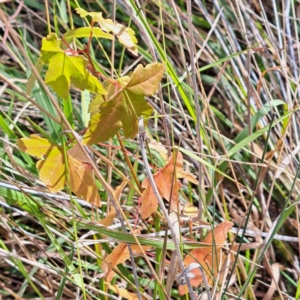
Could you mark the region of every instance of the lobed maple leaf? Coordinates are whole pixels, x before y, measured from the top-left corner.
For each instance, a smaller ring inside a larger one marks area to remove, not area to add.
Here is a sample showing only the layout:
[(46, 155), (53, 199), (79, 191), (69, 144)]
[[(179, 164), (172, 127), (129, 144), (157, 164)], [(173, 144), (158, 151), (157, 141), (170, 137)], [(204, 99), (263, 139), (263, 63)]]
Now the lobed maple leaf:
[(119, 79), (118, 82), (122, 87), (115, 90), (116, 93), (109, 92), (107, 101), (100, 103), (99, 108), (99, 112), (95, 114), (95, 107), (93, 102), (92, 110), (94, 114), (92, 116), (87, 131), (84, 136), (83, 141), (84, 144), (89, 145), (100, 142), (104, 142), (111, 138), (122, 128), (125, 138), (134, 138), (138, 132), (138, 117), (142, 116), (147, 117), (151, 116), (152, 108), (143, 97), (153, 95), (157, 90), (163, 75), (163, 66), (158, 63), (146, 65), (145, 69), (142, 65), (138, 66), (130, 77), (126, 76)]
[[(68, 184), (66, 177), (66, 165), (65, 158), (62, 147), (51, 144), (48, 140), (34, 134), (27, 138), (22, 138), (17, 141), (17, 145), (19, 149), (27, 153), (40, 159), (36, 165), (39, 172), (39, 177), (47, 186), (51, 192), (57, 192), (63, 189), (66, 183)], [(91, 167), (84, 159), (85, 155), (80, 151), (77, 144), (75, 147), (68, 150), (67, 154), (68, 166), (70, 181), (70, 189), (75, 193), (77, 197), (82, 198), (94, 205), (100, 206), (100, 199), (94, 177), (93, 171)]]
[[(229, 231), (234, 224), (231, 222), (225, 221), (214, 228), (214, 230), (209, 232), (206, 237), (202, 242), (212, 246), (208, 247), (205, 247), (192, 250), (189, 255), (188, 253), (184, 260), (184, 264), (187, 268), (191, 263), (199, 263), (204, 271), (208, 284), (212, 285), (214, 279), (219, 275), (219, 281), (222, 281), (223, 272), (219, 272), (225, 260), (225, 256), (222, 252), (222, 246), (225, 244), (228, 231)], [(190, 271), (194, 276), (190, 280), (190, 284), (194, 287), (198, 287), (203, 281), (202, 274), (198, 267)], [(187, 285), (181, 285), (178, 290), (180, 296), (185, 295), (188, 291)]]
[(81, 90), (88, 90), (96, 94), (105, 94), (107, 93), (98, 79), (87, 70), (88, 61), (82, 55), (70, 55), (64, 50), (60, 48), (61, 41), (57, 38), (56, 34), (52, 33), (42, 40), (41, 54), (40, 58), (43, 64), (48, 64), (48, 69), (45, 76), (45, 83), (52, 87), (56, 94), (66, 100), (68, 100), (70, 93), (69, 91), (71, 83)]
[(133, 54), (136, 55), (138, 54), (137, 44), (137, 40), (135, 36), (135, 32), (132, 29), (121, 24), (116, 22), (114, 22), (110, 19), (104, 19), (101, 12), (88, 12), (84, 10), (81, 8), (76, 8), (76, 12), (80, 15), (81, 18), (88, 16), (92, 17), (93, 21), (98, 23), (101, 29), (105, 32), (110, 33), (110, 32), (114, 34), (118, 39), (118, 40), (121, 44), (125, 46), (125, 48)]
[(29, 138), (22, 138), (17, 141), (17, 145), (19, 149), (27, 153), (40, 159), (36, 165), (39, 172), (39, 176), (40, 180), (44, 182), (48, 187), (51, 192), (57, 192), (61, 190), (64, 186), (65, 180), (65, 163), (63, 155), (63, 151), (61, 147), (51, 144), (48, 140), (41, 137), (33, 133)]
[[(160, 196), (171, 202), (170, 203), (172, 209), (177, 210), (178, 198), (178, 192), (181, 187), (181, 183), (176, 179), (184, 178), (193, 183), (198, 184), (196, 177), (190, 173), (183, 170), (183, 159), (182, 155), (179, 151), (176, 155), (172, 155), (169, 159), (167, 163), (160, 171), (153, 175), (154, 180), (158, 189)], [(145, 188), (141, 198), (141, 208), (140, 212), (143, 219), (147, 218), (153, 213), (157, 210), (158, 204), (157, 199), (148, 178), (142, 183), (142, 187)], [(177, 161), (175, 163), (175, 156)]]

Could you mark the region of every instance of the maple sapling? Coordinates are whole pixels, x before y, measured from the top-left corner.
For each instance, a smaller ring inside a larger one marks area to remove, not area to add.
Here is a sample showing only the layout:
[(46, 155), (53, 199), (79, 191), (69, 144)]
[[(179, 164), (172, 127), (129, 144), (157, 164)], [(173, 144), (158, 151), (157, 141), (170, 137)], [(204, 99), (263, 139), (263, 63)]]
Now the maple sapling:
[[(91, 101), (89, 110), (91, 117), (87, 128), (81, 131), (83, 135), (82, 145), (90, 146), (110, 139), (122, 129), (125, 138), (134, 138), (138, 132), (138, 119), (141, 115), (146, 118), (151, 116), (153, 110), (144, 97), (151, 96), (157, 91), (164, 72), (163, 64), (157, 63), (150, 64), (146, 66), (138, 65), (130, 76), (124, 76), (115, 80), (108, 79), (99, 72), (97, 72), (90, 54), (91, 41), (93, 37), (98, 38), (113, 39), (115, 35), (122, 44), (133, 54), (137, 54), (136, 40), (133, 30), (111, 20), (103, 18), (101, 13), (89, 13), (81, 9), (76, 9), (81, 17), (91, 16), (92, 20), (90, 26), (67, 31), (60, 40), (54, 32), (42, 39), (42, 45), (39, 63), (48, 66), (45, 76), (45, 83), (49, 85), (58, 96), (67, 101), (69, 100), (71, 85), (83, 91), (88, 90), (96, 97)], [(17, 144), (21, 150), (38, 158), (37, 167), (40, 178), (52, 192), (58, 192), (67, 184), (76, 195), (98, 206), (101, 204), (92, 168), (83, 158), (75, 157), (71, 146), (73, 139), (66, 142), (67, 154), (65, 158), (63, 146), (51, 144), (48, 140), (32, 134), (31, 137), (20, 139)], [(73, 50), (67, 41), (77, 38), (88, 38), (88, 42), (82, 50)], [(99, 81), (99, 76), (106, 81), (105, 86)], [(66, 178), (70, 178), (70, 183), (66, 182)], [(94, 26), (97, 22), (100, 28)]]

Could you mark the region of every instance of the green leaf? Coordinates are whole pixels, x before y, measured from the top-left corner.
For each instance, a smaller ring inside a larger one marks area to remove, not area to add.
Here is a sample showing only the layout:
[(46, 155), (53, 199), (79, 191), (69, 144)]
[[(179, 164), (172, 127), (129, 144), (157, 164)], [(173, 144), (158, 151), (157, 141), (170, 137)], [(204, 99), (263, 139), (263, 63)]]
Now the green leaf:
[[(120, 243), (120, 242), (136, 244), (135, 239), (132, 234), (128, 233), (120, 232), (98, 224), (93, 222), (86, 221), (79, 218), (75, 218), (68, 222), (75, 222), (79, 229), (80, 228), (96, 231), (98, 233), (106, 235)], [(166, 246), (166, 248), (170, 250), (174, 250), (175, 246), (173, 240), (167, 239), (167, 241), (163, 238), (159, 238), (141, 234), (136, 234), (136, 237), (142, 246), (149, 246), (161, 249)], [(183, 246), (182, 244), (184, 250), (200, 248), (212, 247), (206, 243), (191, 241), (184, 241)]]
[(113, 36), (103, 31), (99, 28), (97, 27), (93, 28), (89, 27), (81, 27), (81, 28), (70, 30), (66, 32), (63, 36), (64, 39), (73, 38), (89, 38), (92, 30), (92, 37), (100, 38), (113, 39)]
[(12, 129), (9, 126), (7, 122), (2, 116), (0, 113), (0, 127), (3, 131), (4, 132), (7, 134), (9, 138), (16, 138), (16, 136)]
[[(253, 131), (255, 127), (261, 119), (271, 111), (271, 110), (280, 105), (284, 105), (286, 103), (283, 101), (278, 99), (274, 99), (267, 103), (256, 112), (251, 119), (250, 123), (251, 125), (251, 130)], [(249, 129), (247, 125), (238, 135), (235, 139), (234, 138), (235, 143), (238, 143), (249, 136)]]
[[(269, 130), (270, 126), (273, 128), (275, 126), (279, 123), (283, 121), (287, 118), (289, 118), (290, 115), (294, 113), (294, 111), (291, 111), (283, 115), (272, 123), (258, 130), (252, 134), (247, 136), (247, 137), (239, 142), (228, 151), (227, 156), (230, 157), (236, 153), (251, 142), (257, 139), (262, 135)], [(297, 108), (296, 108), (295, 111), (299, 109)]]
[(47, 38), (43, 38), (41, 52), (41, 59), (43, 63), (49, 65), (45, 78), (45, 83), (53, 88), (57, 95), (67, 100), (70, 94), (69, 90), (71, 82), (76, 87), (82, 90), (86, 89), (94, 93), (106, 94), (106, 91), (97, 78), (90, 73), (87, 69), (88, 61), (82, 56), (76, 55), (78, 56), (66, 55), (70, 53), (59, 48), (60, 43), (55, 34), (50, 34)]
[(62, 0), (59, 5), (58, 7), (60, 16), (63, 22), (63, 23), (67, 24), (68, 22), (68, 15), (65, 1), (63, 0)]
[(103, 142), (114, 136), (122, 126), (125, 138), (134, 138), (138, 131), (138, 117), (143, 116), (146, 118), (151, 116), (152, 108), (143, 97), (153, 95), (157, 90), (163, 75), (163, 66), (158, 63), (147, 65), (145, 68), (141, 65), (136, 68), (131, 77), (126, 76), (119, 79), (118, 81), (122, 86), (109, 100), (99, 105), (99, 112), (93, 115), (90, 121), (88, 129), (84, 137), (83, 142), (88, 145), (94, 144), (99, 142)]

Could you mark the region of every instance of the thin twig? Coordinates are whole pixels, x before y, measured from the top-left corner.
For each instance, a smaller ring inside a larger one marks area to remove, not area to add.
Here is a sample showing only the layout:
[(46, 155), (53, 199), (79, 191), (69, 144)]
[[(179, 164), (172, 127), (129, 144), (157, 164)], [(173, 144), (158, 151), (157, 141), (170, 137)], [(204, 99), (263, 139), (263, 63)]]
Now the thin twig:
[[(139, 117), (139, 137), (140, 147), (145, 167), (146, 173), (159, 205), (160, 209), (161, 209), (166, 220), (175, 246), (175, 250), (178, 256), (180, 267), (183, 271), (185, 268), (184, 263), (181, 256), (181, 250), (180, 252), (179, 242), (176, 236), (176, 232), (175, 232), (174, 228), (164, 204), (161, 198), (152, 174), (150, 168), (145, 149), (145, 139), (146, 133), (144, 127), (144, 122), (143, 117)], [(185, 276), (185, 278), (189, 291), (191, 298), (191, 299), (196, 300), (195, 299), (192, 287), (189, 281), (187, 276)]]
[[(198, 95), (198, 87), (196, 77), (196, 71), (194, 49), (194, 43), (193, 28), (192, 19), (191, 0), (187, 0), (187, 7), (188, 27), (189, 33), (190, 55), (190, 62), (192, 82), (192, 86), (193, 90), (194, 100), (196, 111), (196, 124), (197, 146), (197, 151), (202, 154), (202, 141), (200, 133), (200, 123), (201, 113)], [(202, 177), (202, 164), (198, 161), (198, 175), (199, 187), (198, 185), (199, 195), (203, 194), (202, 193), (201, 189)], [(199, 216), (201, 219), (203, 212), (202, 197), (200, 197), (198, 203), (199, 212)]]

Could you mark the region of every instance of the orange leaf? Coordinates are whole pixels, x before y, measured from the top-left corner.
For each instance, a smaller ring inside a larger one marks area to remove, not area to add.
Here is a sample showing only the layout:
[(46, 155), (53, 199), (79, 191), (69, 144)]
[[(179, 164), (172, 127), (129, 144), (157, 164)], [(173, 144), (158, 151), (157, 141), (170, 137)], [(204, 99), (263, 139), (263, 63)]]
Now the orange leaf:
[[(193, 250), (186, 256), (184, 260), (184, 264), (186, 267), (193, 263), (199, 263), (201, 266), (205, 274), (207, 280), (210, 285), (213, 283), (213, 279), (218, 273), (218, 271), (223, 264), (225, 256), (222, 252), (221, 247), (225, 244), (227, 235), (228, 232), (233, 225), (233, 223), (225, 221), (214, 228), (214, 230), (209, 232), (203, 242), (212, 245), (211, 247), (205, 247)], [(197, 287), (202, 283), (203, 279), (202, 274), (199, 268), (195, 268), (189, 272), (195, 276), (189, 280), (193, 287)], [(180, 295), (183, 295), (187, 293), (187, 285), (182, 285), (184, 286), (179, 286), (178, 290)], [(222, 276), (218, 279), (221, 280)]]
[[(123, 298), (130, 300), (137, 300), (139, 299), (137, 294), (129, 292), (125, 289), (124, 288), (120, 288), (116, 285), (113, 285), (109, 284), (108, 286), (110, 290), (117, 294)], [(143, 299), (145, 299), (144, 296)]]
[(203, 241), (203, 243), (206, 243), (212, 245), (212, 247), (203, 248), (202, 250), (206, 253), (211, 253), (215, 244), (217, 247), (221, 247), (225, 244), (228, 232), (231, 228), (232, 228), (233, 224), (232, 222), (224, 221), (217, 226), (211, 231), (208, 233), (206, 237)]
[[(137, 254), (141, 254), (142, 252), (142, 251), (139, 245), (132, 244), (131, 247), (131, 248), (133, 252), (133, 253)], [(151, 249), (153, 247), (149, 246), (142, 246), (142, 247), (144, 251), (145, 252)]]
[(88, 162), (86, 155), (77, 142), (73, 147), (68, 150), (68, 155), (81, 161), (82, 162)]
[[(193, 263), (196, 263), (197, 261), (201, 264), (202, 268), (206, 267), (206, 263), (205, 258), (206, 258), (206, 254), (204, 254), (201, 248), (199, 249), (195, 249), (191, 251), (190, 256), (189, 254), (185, 257), (184, 262), (184, 264), (186, 267)], [(195, 287), (199, 286), (203, 279), (202, 274), (199, 268), (196, 268), (189, 272), (195, 276), (192, 278), (190, 278), (190, 284), (194, 287)], [(182, 285), (178, 287), (179, 295), (181, 295), (181, 296), (187, 293), (188, 292), (187, 285)], [(195, 256), (197, 260), (194, 259)]]
[(116, 247), (115, 247), (113, 251), (107, 256), (101, 266), (101, 268), (106, 274), (106, 278), (107, 282), (110, 282), (113, 278), (115, 274), (113, 270), (112, 269), (117, 266), (117, 265), (126, 261), (129, 257), (129, 253), (127, 244), (123, 243), (121, 243)]
[[(178, 192), (181, 187), (181, 183), (176, 179), (180, 178), (184, 178), (198, 185), (198, 182), (194, 175), (190, 173), (183, 170), (183, 160), (182, 155), (179, 151), (176, 158), (176, 163), (174, 162), (175, 158), (172, 154), (167, 163), (160, 171), (153, 175), (154, 180), (159, 192), (160, 196), (171, 202), (171, 206), (173, 210), (177, 210), (178, 200)], [(147, 178), (141, 185), (147, 189), (145, 189), (141, 198), (141, 215), (143, 219), (147, 218), (156, 211), (158, 204), (153, 190)], [(175, 164), (175, 170), (173, 169)], [(176, 176), (174, 176), (174, 171), (175, 173)]]
[(115, 188), (114, 193), (115, 197), (119, 202), (121, 195), (121, 194), (126, 185), (127, 185), (127, 181), (124, 179), (120, 185)]
[(145, 219), (151, 216), (151, 214), (155, 212), (156, 211), (158, 206), (158, 202), (153, 189), (148, 181), (148, 179), (147, 179), (143, 182), (142, 186), (144, 187), (145, 184), (147, 184), (146, 188), (143, 193), (140, 202), (141, 200), (141, 205), (140, 212), (143, 219)]
[[(114, 207), (112, 206), (110, 210), (110, 211), (105, 218), (99, 221), (99, 224), (101, 224), (105, 226), (109, 226), (113, 224), (114, 219), (116, 215), (116, 211)], [(119, 201), (121, 196), (121, 194), (123, 190), (127, 183), (127, 181), (126, 180), (122, 180), (124, 181), (120, 184), (122, 185), (117, 186), (115, 190), (114, 191), (115, 198)]]
[(100, 224), (107, 227), (113, 224), (114, 219), (116, 216), (116, 212), (114, 207), (112, 207), (110, 213), (103, 219), (98, 222)]
[[(120, 264), (124, 263), (130, 256), (129, 253), (128, 245), (124, 243), (120, 243), (117, 247), (115, 247), (113, 251), (107, 256), (101, 266), (101, 268), (106, 274), (106, 278), (107, 282), (110, 282), (113, 278), (115, 274), (113, 270), (113, 268)], [(141, 248), (137, 245), (131, 245), (132, 251), (135, 253), (141, 253)], [(145, 252), (146, 251), (148, 250), (152, 247), (148, 246), (142, 246)]]
[(92, 166), (89, 164), (81, 161), (75, 158), (68, 154), (68, 159), (70, 175), (70, 187), (73, 192), (79, 197), (84, 199), (90, 203), (96, 206), (101, 206), (100, 201), (100, 197), (98, 193), (98, 189), (95, 182), (93, 174)]

